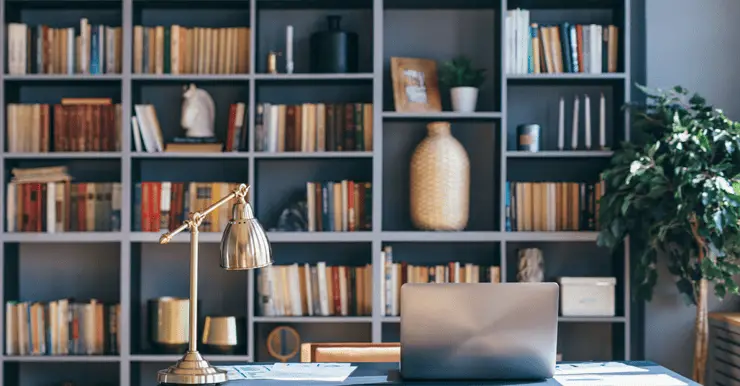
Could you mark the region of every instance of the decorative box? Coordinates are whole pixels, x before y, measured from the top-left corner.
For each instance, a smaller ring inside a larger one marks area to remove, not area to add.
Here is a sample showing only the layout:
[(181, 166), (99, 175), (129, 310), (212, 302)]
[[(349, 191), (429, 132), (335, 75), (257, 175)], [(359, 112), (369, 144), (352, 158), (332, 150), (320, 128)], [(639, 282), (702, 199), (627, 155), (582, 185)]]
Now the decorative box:
[(615, 294), (616, 278), (612, 277), (561, 277), (559, 281), (561, 292), (561, 303), (560, 308), (562, 316), (615, 316)]

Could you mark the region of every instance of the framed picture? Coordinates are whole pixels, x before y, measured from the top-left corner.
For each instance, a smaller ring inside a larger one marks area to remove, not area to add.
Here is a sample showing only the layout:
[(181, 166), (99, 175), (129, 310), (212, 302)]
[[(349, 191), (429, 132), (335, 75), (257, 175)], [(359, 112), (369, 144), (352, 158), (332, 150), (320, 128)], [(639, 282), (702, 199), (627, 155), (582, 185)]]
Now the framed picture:
[(396, 112), (437, 112), (441, 111), (441, 105), (436, 64), (434, 60), (410, 58), (403, 58), (393, 57), (391, 60), (391, 72), (393, 85), (395, 108)]

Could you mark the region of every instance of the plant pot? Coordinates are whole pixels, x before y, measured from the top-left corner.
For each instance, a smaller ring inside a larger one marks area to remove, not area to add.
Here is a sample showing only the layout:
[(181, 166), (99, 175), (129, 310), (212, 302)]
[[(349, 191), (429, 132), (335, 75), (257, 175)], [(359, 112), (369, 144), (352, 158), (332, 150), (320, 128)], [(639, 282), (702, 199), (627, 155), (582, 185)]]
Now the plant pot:
[(474, 112), (476, 108), (478, 92), (478, 89), (474, 87), (456, 87), (451, 89), (451, 99), (452, 103), (453, 111), (458, 112)]

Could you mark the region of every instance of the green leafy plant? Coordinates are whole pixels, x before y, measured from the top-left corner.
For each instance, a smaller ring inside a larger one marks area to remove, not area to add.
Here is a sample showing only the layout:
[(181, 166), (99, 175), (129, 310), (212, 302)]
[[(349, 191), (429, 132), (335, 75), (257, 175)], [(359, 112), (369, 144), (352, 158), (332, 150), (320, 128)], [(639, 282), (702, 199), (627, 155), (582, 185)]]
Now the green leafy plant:
[(656, 264), (659, 258), (664, 259), (671, 274), (675, 276), (677, 288), (689, 304), (696, 305), (697, 309), (694, 361), (694, 379), (703, 384), (707, 342), (707, 293), (711, 284), (717, 297), (723, 298), (728, 294), (738, 294), (739, 288), (733, 276), (740, 273), (740, 194), (740, 124), (729, 120), (722, 111), (708, 104), (704, 98), (679, 86), (669, 90), (653, 90), (640, 86), (647, 98), (646, 104), (626, 106), (632, 111), (633, 126), (642, 137), (640, 144), (625, 143), (615, 153), (608, 168), (603, 175), (607, 188), (599, 203), (600, 232), (598, 243), (614, 250), (622, 247), (622, 242), (628, 235), (634, 258), (633, 283), (637, 297), (650, 301), (658, 276)]
[(478, 88), (485, 81), (485, 69), (477, 69), (473, 67), (472, 62), (468, 57), (460, 56), (452, 60), (444, 63), (443, 63), (440, 69), (440, 82), (450, 88), (459, 87), (474, 87)]

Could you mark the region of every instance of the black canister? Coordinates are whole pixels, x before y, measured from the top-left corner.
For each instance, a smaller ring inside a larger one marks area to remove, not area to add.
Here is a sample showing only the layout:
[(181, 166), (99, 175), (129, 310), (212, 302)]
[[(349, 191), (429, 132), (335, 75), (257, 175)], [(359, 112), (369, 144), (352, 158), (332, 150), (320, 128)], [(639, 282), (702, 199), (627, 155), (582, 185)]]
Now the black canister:
[(342, 31), (340, 27), (341, 16), (332, 15), (327, 17), (329, 30), (325, 31), (320, 31), (313, 33), (310, 40), (311, 54), (310, 68), (312, 73), (353, 73), (358, 71), (358, 37), (357, 33)]
[(540, 126), (536, 124), (517, 125), (517, 150), (521, 151), (534, 152), (539, 151), (540, 133)]

